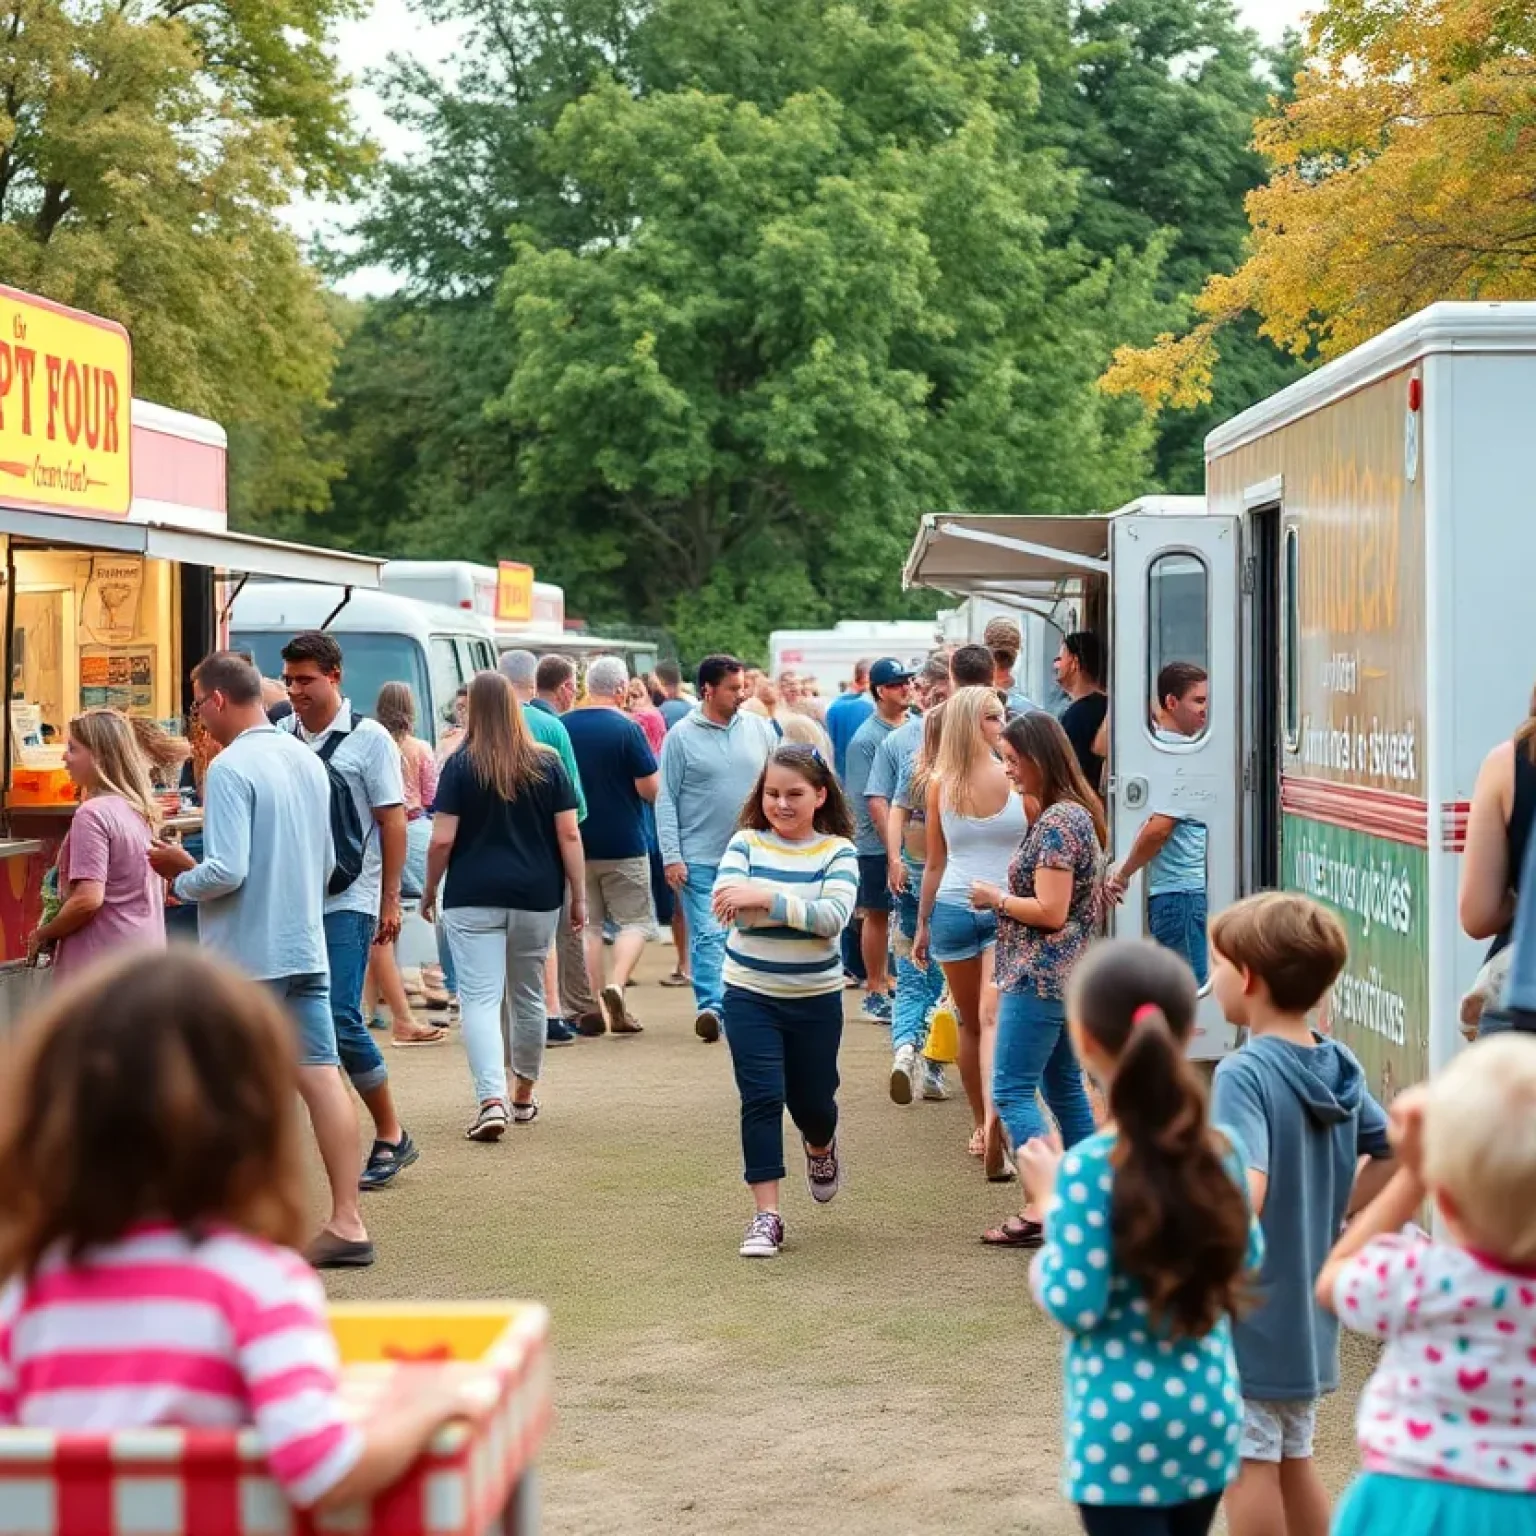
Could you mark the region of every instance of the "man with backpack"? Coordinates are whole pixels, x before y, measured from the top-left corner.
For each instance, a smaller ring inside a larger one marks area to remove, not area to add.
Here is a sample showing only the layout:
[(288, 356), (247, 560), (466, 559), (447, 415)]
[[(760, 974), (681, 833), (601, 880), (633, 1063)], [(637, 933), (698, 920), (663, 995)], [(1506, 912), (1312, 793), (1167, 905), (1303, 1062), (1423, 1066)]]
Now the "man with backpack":
[(330, 976), (330, 1002), (342, 1066), (374, 1119), (375, 1139), (360, 1184), (364, 1190), (383, 1187), (420, 1156), (416, 1145), (398, 1118), (383, 1058), (362, 1017), (362, 997), (371, 945), (393, 943), (401, 931), (401, 881), (408, 838), (399, 750), (381, 724), (356, 712), (342, 693), (342, 650), (332, 634), (313, 631), (299, 634), (282, 649), (283, 679), (294, 714), (277, 725), (312, 748), (328, 771), (331, 794), (331, 826), (336, 865), (328, 887), (323, 922)]

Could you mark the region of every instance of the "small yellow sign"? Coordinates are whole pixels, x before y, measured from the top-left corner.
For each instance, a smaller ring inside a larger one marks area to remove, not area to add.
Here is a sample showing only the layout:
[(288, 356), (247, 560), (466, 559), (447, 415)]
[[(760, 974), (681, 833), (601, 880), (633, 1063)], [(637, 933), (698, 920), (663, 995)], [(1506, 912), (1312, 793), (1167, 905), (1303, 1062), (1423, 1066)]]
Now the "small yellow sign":
[(130, 409), (132, 396), (131, 347), (127, 331), (118, 324), (0, 285), (0, 503), (67, 513), (127, 516), (132, 498)]
[(533, 594), (534, 570), (532, 566), (518, 562), (500, 561), (499, 565), (496, 604), (496, 620), (503, 623), (526, 623), (531, 621), (533, 614)]

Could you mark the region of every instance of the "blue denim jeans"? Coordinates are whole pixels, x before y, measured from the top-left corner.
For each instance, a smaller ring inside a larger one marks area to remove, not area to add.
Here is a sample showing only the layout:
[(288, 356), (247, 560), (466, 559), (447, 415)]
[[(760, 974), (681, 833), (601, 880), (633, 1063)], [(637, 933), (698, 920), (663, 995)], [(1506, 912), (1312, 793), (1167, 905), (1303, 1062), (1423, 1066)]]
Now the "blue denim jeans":
[(732, 986), (724, 994), (724, 1027), (741, 1101), (741, 1133), (745, 1181), (751, 1184), (784, 1178), (783, 1116), (786, 1108), (803, 1138), (815, 1147), (831, 1142), (837, 1127), (838, 1054), (843, 1024), (841, 992), (794, 998), (773, 997)]
[(907, 942), (897, 947), (896, 971), (897, 985), (892, 1013), (891, 1034), (893, 1050), (908, 1044), (920, 1050), (927, 1033), (928, 1018), (942, 993), (944, 978), (939, 964), (931, 961), (926, 971), (918, 969), (911, 957), (910, 944), (917, 931), (919, 901), (917, 892), (921, 879), (921, 870), (914, 874), (908, 869), (908, 889), (895, 898), (895, 914), (899, 935)]
[(1148, 925), (1152, 939), (1183, 956), (1193, 972), (1198, 986), (1203, 987), (1208, 979), (1208, 906), (1206, 892), (1171, 892), (1149, 896), (1147, 904)]
[(330, 1005), (341, 1064), (355, 1088), (361, 1093), (369, 1092), (387, 1082), (388, 1074), (383, 1058), (362, 1018), (362, 995), (375, 927), (375, 919), (367, 913), (343, 911), (324, 914), (323, 924), (330, 975)]
[[(299, 1066), (336, 1067), (340, 1065), (333, 1022), (329, 1009), (329, 987), (326, 975), (313, 973), (268, 979), (263, 984), (271, 991), (293, 1020), (297, 1029)], [(196, 912), (195, 904), (188, 904), (187, 909)]]
[(721, 1016), (724, 1003), (724, 994), (722, 977), (726, 936), (713, 914), (712, 897), (718, 866), (689, 863), (686, 883), (679, 893), (684, 908), (688, 929), (690, 964), (696, 1007), (701, 1011), (708, 1009)]
[(1014, 1147), (1022, 1147), (1030, 1138), (1047, 1135), (1049, 1129), (1036, 1101), (1041, 1091), (1058, 1125), (1064, 1145), (1068, 1147), (1094, 1133), (1094, 1121), (1080, 1067), (1068, 1036), (1064, 1001), (1040, 997), (1032, 992), (1001, 993), (993, 1070), (993, 1100)]

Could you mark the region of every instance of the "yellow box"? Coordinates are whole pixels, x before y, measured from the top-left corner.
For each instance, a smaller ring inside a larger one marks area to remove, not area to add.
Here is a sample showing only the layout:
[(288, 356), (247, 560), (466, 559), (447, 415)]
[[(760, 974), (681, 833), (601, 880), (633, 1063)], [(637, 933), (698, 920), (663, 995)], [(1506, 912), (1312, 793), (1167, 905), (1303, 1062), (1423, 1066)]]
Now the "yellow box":
[(448, 1361), (494, 1363), (513, 1346), (520, 1332), (519, 1323), (527, 1314), (543, 1312), (538, 1308), (514, 1304), (437, 1302), (417, 1304), (387, 1302), (333, 1304), (327, 1313), (344, 1364)]

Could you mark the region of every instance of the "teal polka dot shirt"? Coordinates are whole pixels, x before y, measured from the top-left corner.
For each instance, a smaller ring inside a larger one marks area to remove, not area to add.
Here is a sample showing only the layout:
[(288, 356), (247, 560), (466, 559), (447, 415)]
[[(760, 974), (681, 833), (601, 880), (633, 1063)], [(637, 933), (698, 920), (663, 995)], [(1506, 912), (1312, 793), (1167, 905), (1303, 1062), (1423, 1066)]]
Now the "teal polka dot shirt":
[[(1031, 1268), (1032, 1289), (1039, 1305), (1069, 1333), (1065, 1363), (1066, 1495), (1078, 1504), (1164, 1507), (1192, 1501), (1225, 1488), (1238, 1474), (1242, 1403), (1228, 1319), (1199, 1340), (1174, 1339), (1152, 1318), (1138, 1282), (1116, 1270), (1111, 1232), (1114, 1132), (1105, 1130), (1072, 1148), (1062, 1161), (1046, 1217), (1046, 1243)], [(1252, 1269), (1262, 1260), (1262, 1238), (1257, 1221), (1251, 1222), (1247, 1263)], [(1241, 1157), (1234, 1151), (1227, 1161), (1235, 1182), (1246, 1191)]]

